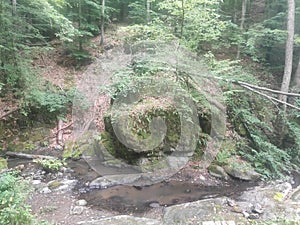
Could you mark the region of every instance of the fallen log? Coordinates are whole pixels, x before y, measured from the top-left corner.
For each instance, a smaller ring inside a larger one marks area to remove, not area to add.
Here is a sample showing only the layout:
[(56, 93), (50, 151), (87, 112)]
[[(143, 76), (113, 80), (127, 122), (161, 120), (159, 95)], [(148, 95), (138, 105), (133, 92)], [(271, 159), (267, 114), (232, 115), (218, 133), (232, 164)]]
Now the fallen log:
[(40, 155), (30, 154), (15, 152), (13, 152), (9, 151), (4, 154), (7, 156), (16, 158), (27, 159), (45, 159), (56, 160), (57, 158), (52, 156)]

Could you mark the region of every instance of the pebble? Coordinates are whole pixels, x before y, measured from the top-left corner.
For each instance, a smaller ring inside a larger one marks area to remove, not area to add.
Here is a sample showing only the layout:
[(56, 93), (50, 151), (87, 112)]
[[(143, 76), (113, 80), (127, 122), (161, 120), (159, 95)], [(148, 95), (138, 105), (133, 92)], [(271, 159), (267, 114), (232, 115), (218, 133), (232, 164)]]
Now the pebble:
[(81, 200), (77, 200), (75, 204), (78, 206), (86, 206), (87, 205), (87, 201), (83, 199), (79, 199)]
[(252, 212), (255, 213), (262, 214), (263, 212), (262, 206), (258, 203), (257, 203), (253, 206), (252, 207)]
[(158, 203), (156, 202), (155, 202), (151, 203), (148, 205), (152, 208), (158, 208), (162, 206)]
[(204, 176), (200, 175), (199, 179), (200, 177), (200, 180), (205, 181), (206, 179)]
[(40, 192), (40, 193), (47, 194), (53, 192), (47, 187), (43, 188)]
[(85, 208), (82, 206), (73, 206), (75, 207), (71, 208), (70, 213), (72, 215), (81, 215), (83, 212)]
[(32, 184), (35, 185), (41, 184), (41, 180), (32, 180)]
[(236, 206), (236, 205), (235, 201), (231, 199), (227, 199), (227, 202), (228, 206), (232, 207)]
[(251, 213), (248, 217), (248, 219), (258, 219), (259, 218), (259, 214), (255, 213)]
[(244, 211), (242, 213), (245, 218), (249, 218), (250, 214), (248, 212)]

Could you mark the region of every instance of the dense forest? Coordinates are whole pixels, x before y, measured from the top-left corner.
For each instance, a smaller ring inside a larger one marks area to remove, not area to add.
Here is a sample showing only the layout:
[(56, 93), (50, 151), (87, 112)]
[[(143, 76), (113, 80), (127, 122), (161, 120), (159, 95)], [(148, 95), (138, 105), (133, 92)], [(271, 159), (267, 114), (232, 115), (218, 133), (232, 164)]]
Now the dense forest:
[[(299, 29), (296, 25), (299, 21), (299, 3), (291, 1), (207, 1), (201, 0), (191, 1), (49, 1), (1, 1), (0, 63), (1, 67), (0, 87), (2, 98), (16, 103), (19, 114), (29, 118), (34, 118), (36, 113), (43, 114), (44, 120), (65, 116), (70, 108), (74, 94), (73, 86), (64, 90), (43, 79), (35, 62), (42, 54), (59, 45), (63, 48), (64, 59), (59, 62), (77, 70), (93, 61), (93, 57), (89, 52), (89, 48), (100, 48), (100, 52), (112, 48), (114, 43), (105, 40), (106, 32), (111, 26), (121, 24), (124, 28), (123, 41), (130, 43), (142, 40), (163, 40), (169, 42), (179, 39), (181, 44), (197, 54), (206, 62), (210, 70), (217, 76), (229, 79), (229, 84), (223, 83), (227, 104), (228, 117), (240, 136), (248, 138), (246, 146), (251, 146), (250, 152), (244, 150), (239, 153), (253, 162), (259, 170), (270, 175), (279, 174), (294, 163), (299, 162), (298, 129), (299, 106), (298, 93), (300, 76), (299, 59)], [(90, 39), (101, 34), (100, 43), (92, 43)], [(10, 112), (9, 106), (0, 118), (5, 120), (5, 115)], [(263, 92), (268, 89), (272, 89), (268, 95)], [(247, 91), (236, 86), (246, 86)], [(240, 82), (250, 82), (250, 86)], [(265, 86), (261, 90), (256, 86)]]
[[(0, 0), (0, 153), (4, 158), (6, 151), (16, 151), (16, 143), (13, 138), (29, 128), (42, 124), (52, 127), (63, 121), (70, 127), (76, 122), (71, 119), (74, 100), (76, 96), (76, 74), (83, 74), (87, 68), (108, 52), (121, 46), (131, 46), (139, 50), (139, 42), (150, 47), (155, 46), (171, 56), (174, 49), (184, 49), (175, 53), (182, 58), (182, 64), (167, 66), (163, 64), (172, 60), (163, 59), (161, 63), (136, 59), (127, 69), (113, 70), (117, 77), (117, 83), (105, 88), (113, 103), (118, 92), (134, 93), (136, 87), (130, 86), (132, 81), (158, 76), (163, 84), (168, 84), (170, 77), (189, 92), (197, 106), (201, 129), (193, 159), (198, 160), (204, 155), (212, 128), (210, 124), (214, 109), (206, 106), (208, 97), (198, 93), (193, 79), (202, 67), (192, 65), (187, 52), (193, 54), (217, 81), (226, 105), (226, 129), (220, 151), (214, 156), (213, 164), (224, 166), (234, 157), (244, 161), (264, 179), (281, 178), (299, 168), (300, 156), (300, 0), (61, 0)], [(138, 136), (147, 139), (149, 135), (148, 122), (143, 122), (140, 116), (132, 125)], [(108, 127), (113, 118), (105, 118), (106, 131), (99, 136), (110, 147), (116, 144)], [(171, 124), (177, 124), (178, 116), (167, 121), (168, 128), (167, 139), (177, 142), (179, 138), (171, 132), (181, 132)], [(58, 67), (68, 72), (61, 83), (45, 78), (44, 74), (55, 77), (59, 74)], [(116, 157), (119, 153), (129, 163), (137, 163), (124, 152), (112, 150)], [(168, 117), (170, 108), (164, 101), (159, 101), (157, 105), (166, 104), (160, 115)], [(60, 140), (58, 144), (68, 150), (70, 143)], [(22, 145), (24, 151), (36, 149), (30, 144)], [(51, 144), (41, 137), (39, 144), (45, 146)], [(176, 47), (172, 49), (166, 48), (163, 42)], [(116, 149), (124, 148), (118, 143)], [(142, 154), (135, 150), (134, 156)], [(171, 74), (169, 79), (162, 74)], [(57, 132), (65, 128), (60, 125)], [(59, 52), (53, 56), (53, 51)]]

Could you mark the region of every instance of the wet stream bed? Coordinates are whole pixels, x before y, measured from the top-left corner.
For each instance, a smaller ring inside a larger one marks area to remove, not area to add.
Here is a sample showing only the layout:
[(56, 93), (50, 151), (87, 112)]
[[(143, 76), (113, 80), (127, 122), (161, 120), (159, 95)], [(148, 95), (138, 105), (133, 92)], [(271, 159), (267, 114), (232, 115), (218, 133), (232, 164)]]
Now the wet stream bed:
[(244, 191), (259, 184), (256, 182), (245, 182), (237, 180), (225, 181), (218, 181), (220, 185), (205, 185), (205, 181), (201, 184), (194, 182), (175, 179), (170, 179), (170, 180), (143, 186), (125, 185), (118, 185), (113, 187), (101, 189), (92, 189), (84, 185), (93, 179), (95, 179), (99, 175), (91, 170), (87, 164), (79, 161), (73, 161), (68, 165), (74, 170), (76, 178), (80, 181), (76, 191), (78, 192), (80, 199), (85, 199), (91, 207), (98, 209), (105, 209), (127, 214), (134, 213), (143, 213), (151, 209), (195, 201), (203, 199), (214, 198), (224, 196), (236, 197)]
[(226, 196), (236, 196), (243, 191), (247, 190), (250, 186), (254, 186), (254, 183), (239, 182), (235, 185), (225, 186), (206, 186), (179, 181), (170, 181), (168, 182), (162, 182), (147, 186), (132, 186), (122, 185), (100, 190), (96, 189), (81, 194), (80, 197), (86, 200), (91, 206), (101, 209), (106, 209), (120, 212), (121, 213), (142, 213), (152, 208), (156, 208), (164, 206), (168, 206), (183, 203), (192, 202), (198, 200)]
[[(76, 187), (73, 191), (78, 199), (85, 199), (92, 208), (101, 210), (103, 209), (117, 212), (123, 214), (128, 214), (143, 213), (153, 208), (157, 208), (184, 203), (191, 202), (204, 199), (220, 197), (226, 196), (234, 199), (240, 196), (245, 191), (246, 191), (260, 184), (257, 182), (245, 182), (237, 180), (223, 181), (218, 180), (219, 183), (213, 184), (206, 184), (206, 181), (199, 183), (188, 180), (171, 179), (150, 185), (141, 186), (119, 185), (108, 188), (101, 189), (89, 188), (88, 183), (99, 176), (99, 174), (92, 170), (86, 162), (82, 160), (78, 161), (69, 161), (67, 166), (73, 170), (72, 177), (79, 181)], [(33, 162), (29, 160), (10, 160), (9, 162), (10, 166), (16, 166), (20, 164), (29, 164)], [(294, 175), (295, 185), (299, 185), (300, 181), (300, 176), (298, 174)]]

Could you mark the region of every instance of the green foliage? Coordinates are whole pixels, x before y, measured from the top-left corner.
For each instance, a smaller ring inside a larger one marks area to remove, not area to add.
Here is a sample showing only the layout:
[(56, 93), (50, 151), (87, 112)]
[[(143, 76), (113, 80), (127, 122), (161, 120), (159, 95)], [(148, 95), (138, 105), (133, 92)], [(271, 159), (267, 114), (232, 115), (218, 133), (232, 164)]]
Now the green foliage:
[(29, 207), (25, 204), (26, 194), (28, 189), (24, 182), (20, 179), (15, 176), (17, 175), (10, 173), (6, 173), (4, 174), (0, 174), (0, 223), (4, 225), (16, 225), (21, 224), (28, 225), (33, 224), (33, 216), (31, 215)]
[[(280, 46), (284, 45), (286, 40), (286, 31), (279, 29), (272, 29), (265, 27), (261, 24), (259, 24), (252, 27), (248, 30), (246, 34), (248, 38), (247, 39), (247, 40), (244, 44), (244, 53), (249, 55), (255, 61), (267, 63), (270, 63), (275, 52), (278, 54), (278, 47), (280, 50)], [(280, 54), (284, 55), (282, 50)]]
[(252, 148), (245, 148), (240, 152), (241, 156), (242, 156), (248, 160), (260, 174), (263, 174), (266, 178), (283, 177), (285, 172), (287, 172), (292, 169), (291, 164), (291, 156), (284, 150), (280, 149), (273, 144), (264, 139), (257, 135), (251, 134), (251, 138), (253, 139), (253, 144), (256, 145)]
[(220, 152), (219, 150), (215, 160), (216, 163), (221, 166), (226, 165), (228, 164), (231, 157), (235, 154), (236, 154), (236, 148), (237, 150), (236, 143), (233, 141), (228, 139), (228, 140), (223, 141), (222, 145), (220, 149)]
[(45, 221), (40, 221), (35, 218), (31, 213), (30, 207), (26, 204), (26, 198), (29, 193), (30, 189), (27, 182), (21, 178), (18, 177), (16, 172), (10, 172), (8, 173), (4, 173), (0, 174), (0, 224), (3, 225), (49, 225), (49, 223)]
[(65, 162), (61, 160), (55, 159), (37, 159), (33, 161), (35, 162), (41, 166), (42, 166), (43, 169), (48, 172), (54, 172), (59, 171), (60, 168), (64, 166), (65, 166)]
[(213, 53), (210, 51), (203, 55), (205, 62), (206, 62), (208, 67), (213, 74), (219, 77), (221, 77), (225, 79), (229, 79), (231, 81), (236, 80), (241, 81), (248, 82), (252, 84), (258, 84), (259, 82), (258, 78), (255, 77), (250, 69), (248, 69), (246, 65), (242, 65), (240, 61), (238, 60), (231, 60), (227, 59), (223, 60), (217, 60)]
[(14, 92), (21, 95), (23, 90), (27, 88), (28, 83), (27, 81), (35, 79), (33, 73), (30, 59), (35, 55), (31, 53), (36, 49), (35, 45), (46, 45), (46, 41), (55, 38), (56, 35), (64, 39), (71, 39), (75, 31), (70, 21), (68, 20), (61, 14), (46, 0), (39, 0), (33, 1), (25, 0), (23, 1), (18, 1), (16, 8), (16, 13), (12, 13), (12, 5), (5, 1), (0, 1), (0, 81), (3, 93)]
[[(250, 162), (258, 172), (269, 178), (277, 177), (281, 177), (293, 167), (293, 163), (297, 164), (299, 159), (299, 142), (297, 142), (299, 131), (297, 124), (288, 122), (290, 120), (280, 119), (280, 124), (276, 119), (278, 112), (276, 107), (269, 101), (241, 88), (225, 80), (219, 82), (223, 87), (225, 99), (227, 107), (227, 114), (229, 121), (233, 126), (235, 130), (240, 136), (245, 138), (244, 142), (239, 141), (237, 145), (238, 153)], [(204, 56), (208, 63), (209, 67), (215, 75), (231, 81), (237, 80), (259, 85), (262, 83), (253, 75), (252, 68), (248, 69), (238, 63), (240, 61), (221, 60), (217, 61), (212, 53), (208, 53)], [(231, 152), (225, 151), (220, 151), (216, 160), (222, 164), (225, 163)], [(282, 123), (285, 128), (284, 132), (278, 132)], [(276, 141), (280, 139), (284, 140), (283, 146)], [(269, 77), (266, 73), (264, 76)]]
[(161, 20), (164, 21), (166, 27), (172, 28), (175, 35), (183, 39), (186, 45), (193, 49), (202, 49), (206, 45), (213, 43), (217, 44), (220, 40), (223, 33), (227, 28), (230, 23), (229, 21), (222, 21), (218, 12), (220, 5), (221, 1), (217, 0), (195, 0), (182, 1), (176, 0), (165, 0), (158, 3), (160, 9), (162, 13)]
[(132, 43), (137, 41), (148, 40), (159, 40), (164, 41), (162, 40), (170, 41), (175, 39), (175, 36), (170, 32), (168, 32), (168, 29), (162, 26), (162, 24), (158, 21), (155, 23), (150, 24), (152, 25), (134, 25), (122, 28), (121, 31), (125, 34), (123, 38), (126, 42)]
[(25, 100), (23, 106), (23, 114), (27, 115), (30, 112), (34, 111), (40, 114), (50, 115), (54, 115), (58, 116), (66, 112), (68, 108), (68, 105), (72, 102), (74, 95), (74, 91), (73, 89), (65, 91), (54, 86), (47, 82), (44, 86), (34, 85), (32, 89), (27, 90), (25, 93)]
[(129, 17), (133, 23), (134, 22), (136, 24), (146, 24), (147, 20), (146, 16), (145, 16), (147, 12), (146, 13), (145, 1), (141, 1), (137, 0), (129, 4), (130, 11), (129, 12)]

